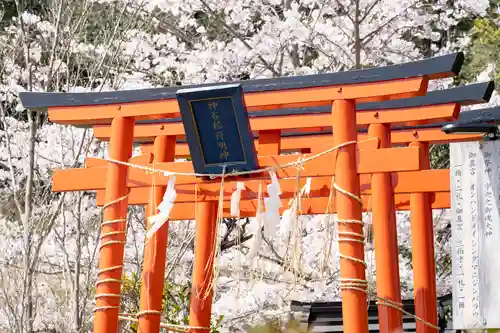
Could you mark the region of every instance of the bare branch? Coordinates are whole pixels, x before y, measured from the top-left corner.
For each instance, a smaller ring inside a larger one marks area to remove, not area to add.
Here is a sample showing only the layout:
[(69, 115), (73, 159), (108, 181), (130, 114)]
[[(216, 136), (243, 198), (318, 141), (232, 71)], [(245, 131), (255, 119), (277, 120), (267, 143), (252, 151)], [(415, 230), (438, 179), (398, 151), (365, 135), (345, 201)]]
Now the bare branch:
[(369, 16), (372, 11), (382, 0), (374, 0), (368, 7), (365, 11), (363, 15), (359, 20), (359, 22), (360, 24), (364, 22), (365, 19)]
[[(221, 24), (236, 38), (240, 40), (243, 44), (246, 47), (250, 50), (252, 50), (253, 49), (251, 45), (235, 30), (232, 28), (216, 13), (211, 8), (204, 0), (200, 0), (204, 7), (209, 11), (211, 15), (218, 19)], [(257, 55), (257, 56), (260, 61), (273, 75), (275, 77), (279, 76), (279, 74), (261, 55)]]

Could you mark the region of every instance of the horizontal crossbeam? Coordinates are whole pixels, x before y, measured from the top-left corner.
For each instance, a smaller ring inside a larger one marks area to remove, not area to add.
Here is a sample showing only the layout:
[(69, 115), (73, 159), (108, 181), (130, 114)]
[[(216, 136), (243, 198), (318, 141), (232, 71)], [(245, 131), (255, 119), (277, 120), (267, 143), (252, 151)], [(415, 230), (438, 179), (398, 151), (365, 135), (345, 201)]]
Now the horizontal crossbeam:
[[(431, 170), (400, 172), (396, 172), (392, 174), (392, 182), (395, 194), (410, 193), (435, 192), (449, 192), (450, 188), (449, 169), (441, 169), (439, 170)], [(216, 201), (219, 199), (220, 189), (220, 184), (212, 184), (200, 185), (195, 190), (195, 185), (177, 185), (176, 190), (177, 194), (175, 202)], [(332, 177), (316, 177), (311, 180), (311, 187), (309, 197), (329, 197), (331, 187)], [(267, 196), (265, 185), (270, 184), (269, 180), (262, 181), (254, 180), (248, 180), (244, 182), (245, 186), (245, 190), (241, 192), (241, 201), (256, 200), (258, 196), (259, 183), (262, 183), (264, 191), (263, 196)], [(143, 204), (147, 204), (151, 194), (151, 187), (140, 187), (138, 188), (131, 188), (129, 196), (129, 204), (139, 205)], [(280, 181), (280, 186), (282, 191), (281, 198), (288, 199), (293, 198), (297, 190), (297, 179), (285, 179)], [(371, 175), (364, 174), (360, 176), (360, 186), (361, 194), (366, 195), (371, 195)], [(236, 186), (234, 183), (225, 183), (223, 195), (224, 200), (231, 200), (231, 196)], [(97, 201), (98, 205), (103, 205), (105, 198), (105, 190), (99, 190), (97, 193)], [(300, 187), (304, 186), (306, 182), (306, 178), (300, 178)]]
[[(131, 164), (138, 165), (145, 165), (153, 162), (153, 154), (149, 152), (145, 152), (147, 153), (142, 153), (141, 155), (135, 156), (129, 159), (129, 163)], [(100, 158), (87, 157), (86, 159), (85, 157), (85, 166), (88, 168), (96, 167), (101, 166), (106, 166), (106, 161)]]
[[(377, 123), (404, 124), (413, 121), (423, 121), (430, 120), (447, 121), (458, 117), (459, 109), (459, 104), (446, 104), (437, 106), (429, 106), (410, 108), (390, 110), (360, 112), (356, 113), (358, 125), (364, 126)], [(291, 130), (330, 129), (332, 120), (331, 113), (325, 114), (311, 114), (267, 117), (250, 118), (250, 124), (252, 131), (273, 130)], [(185, 138), (185, 132), (183, 123), (179, 122), (168, 123), (136, 124), (134, 130), (134, 137), (136, 142), (149, 142), (153, 141), (155, 137), (162, 135), (173, 135)], [(94, 134), (96, 138), (105, 141), (109, 140), (111, 133), (111, 126), (107, 125), (94, 125)]]
[[(484, 135), (474, 134), (460, 133), (449, 135), (441, 131), (441, 127), (451, 122), (447, 122), (413, 126), (393, 127), (391, 133), (391, 141), (393, 145), (405, 145), (411, 142), (428, 142), (432, 144), (439, 144), (455, 142), (477, 141), (482, 139)], [(283, 133), (281, 136), (281, 147), (282, 151), (300, 151), (303, 153), (313, 153), (325, 150), (331, 144), (331, 129), (317, 132), (307, 132)], [(495, 123), (500, 123), (500, 107), (494, 107), (460, 112), (457, 122), (473, 122), (482, 123), (486, 122)], [(177, 141), (176, 152), (176, 157), (188, 157), (190, 153), (187, 143), (182, 139)], [(143, 143), (141, 146), (141, 152), (152, 152), (152, 146), (148, 143)], [(361, 130), (358, 135), (359, 142), (368, 138), (366, 131)], [(255, 140), (256, 149), (258, 150), (258, 140)]]
[[(405, 125), (410, 122), (419, 121), (449, 121), (457, 118), (459, 110), (458, 105), (465, 105), (488, 102), (490, 98), (494, 87), (493, 81), (466, 86), (429, 92), (424, 96), (379, 102), (357, 104), (357, 112), (357, 120), (358, 128), (375, 123), (389, 123), (395, 126)], [(331, 107), (320, 107), (251, 112), (249, 116), (252, 130), (256, 132), (263, 130), (273, 130), (280, 129), (284, 135), (287, 131), (296, 130), (302, 131), (314, 129), (318, 130), (331, 129)], [(134, 134), (136, 142), (151, 142), (158, 135), (174, 135), (181, 139), (185, 137), (184, 128), (180, 117), (146, 121), (137, 121)], [(110, 136), (110, 125), (96, 125), (93, 130), (97, 139), (108, 141)]]
[[(423, 128), (425, 129), (396, 131), (391, 131), (391, 143), (396, 146), (399, 145), (406, 145), (412, 142), (428, 142), (432, 144), (438, 144), (454, 142), (458, 142), (477, 141), (483, 139), (483, 135), (462, 133), (450, 135), (442, 132), (440, 128)], [(281, 152), (318, 153), (327, 149), (331, 146), (332, 138), (332, 133), (328, 134), (316, 134), (288, 136), (282, 136), (281, 141)], [(190, 156), (189, 147), (185, 141), (179, 140), (176, 145), (175, 152), (176, 157), (181, 158), (185, 158)], [(143, 143), (141, 146), (141, 152), (148, 153), (153, 153), (153, 145), (149, 143)], [(368, 133), (358, 133), (358, 141), (368, 140)], [(259, 151), (259, 144), (257, 138), (254, 142), (257, 152)]]
[[(368, 173), (385, 172), (410, 171), (419, 170), (421, 166), (420, 157), (420, 148), (416, 147), (409, 148), (395, 148), (359, 151), (357, 173), (364, 174)], [(53, 174), (53, 192), (96, 190), (105, 188), (107, 167), (103, 167), (57, 170)], [(299, 159), (308, 157), (305, 155), (278, 155), (278, 156), (259, 157), (260, 168), (275, 167), (278, 177), (282, 179), (296, 177), (296, 167), (279, 168), (279, 166), (295, 162)], [(333, 152), (308, 161), (301, 172), (301, 176), (308, 177), (332, 176), (334, 172), (335, 158), (335, 153)], [(130, 168), (128, 176), (128, 187), (148, 187), (154, 184), (158, 186), (166, 186), (169, 178), (159, 173), (154, 174), (137, 168)], [(191, 162), (172, 162), (170, 163), (156, 163), (147, 165), (148, 167), (171, 172), (186, 173), (193, 173), (193, 167)], [(189, 184), (207, 182), (205, 180), (191, 176), (179, 176), (176, 184)], [(256, 174), (251, 178), (258, 179), (268, 179), (268, 174)], [(239, 176), (226, 179), (228, 182), (238, 180)], [(220, 178), (213, 182), (220, 182)]]
[[(318, 197), (316, 198), (304, 198), (301, 202), (302, 211), (298, 214), (303, 215), (325, 214), (328, 206), (328, 197)], [(179, 220), (194, 220), (195, 207), (196, 203), (174, 203), (170, 216), (170, 221)], [(440, 192), (431, 194), (432, 199), (432, 209), (443, 209), (450, 208), (450, 192)], [(240, 202), (240, 217), (255, 217), (257, 206), (257, 200), (245, 201)], [(406, 211), (410, 209), (410, 194), (395, 194), (395, 209), (398, 211)], [(363, 211), (371, 211), (372, 207), (371, 202), (371, 196), (365, 194), (362, 198), (363, 206)], [(230, 214), (230, 201), (224, 201), (223, 217), (232, 217)], [(333, 198), (328, 209), (329, 213), (336, 213), (335, 201)], [(282, 202), (283, 207), (279, 210), (281, 215), (289, 204), (289, 199), (283, 199)], [(129, 202), (129, 206), (135, 203)], [(105, 204), (102, 201), (98, 204)]]

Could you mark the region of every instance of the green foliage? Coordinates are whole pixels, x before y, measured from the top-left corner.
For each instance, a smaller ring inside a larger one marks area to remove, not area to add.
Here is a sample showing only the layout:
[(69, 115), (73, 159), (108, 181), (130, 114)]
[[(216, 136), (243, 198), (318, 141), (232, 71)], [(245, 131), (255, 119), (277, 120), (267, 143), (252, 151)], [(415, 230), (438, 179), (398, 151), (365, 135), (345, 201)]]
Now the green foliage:
[(269, 320), (264, 324), (251, 327), (246, 331), (249, 333), (306, 333), (306, 331), (300, 329), (300, 322), (293, 320), (286, 323), (285, 327), (282, 326), (279, 320)]
[(443, 144), (439, 145), (433, 145), (430, 147), (429, 154), (430, 161), (431, 165), (431, 169), (441, 169), (448, 168), (449, 166), (449, 145), (447, 144)]
[[(140, 277), (137, 273), (132, 273), (131, 276), (122, 276), (121, 301), (124, 313), (136, 313), (139, 311), (140, 291)], [(131, 327), (136, 333), (137, 327), (136, 323), (132, 323)]]
[[(162, 321), (176, 325), (189, 325), (189, 310), (190, 288), (188, 285), (179, 285), (165, 280), (163, 291), (162, 300), (162, 310), (163, 312)], [(131, 276), (124, 276), (122, 286), (122, 305), (124, 313), (135, 313), (139, 312), (140, 288), (140, 276), (134, 272)], [(210, 333), (219, 333), (224, 317), (220, 316), (216, 318), (212, 318), (211, 329)], [(133, 322), (130, 325), (130, 331), (135, 333), (138, 332), (138, 324)]]
[(190, 290), (189, 286), (185, 285), (178, 285), (165, 281), (164, 286), (162, 300), (162, 308), (166, 322), (177, 325), (189, 325), (189, 311), (188, 307), (190, 294), (189, 292)]
[[(496, 14), (493, 17), (477, 19), (472, 30), (472, 35), (473, 41), (470, 50), (467, 54), (466, 64), (460, 75), (462, 79), (469, 81), (473, 81), (478, 74), (485, 70), (489, 64), (494, 64), (497, 68), (500, 64), (500, 57), (497, 56), (500, 52), (500, 29), (497, 24)], [(500, 78), (500, 73), (496, 72), (491, 78), (498, 83)]]
[[(495, 68), (500, 69), (500, 33), (500, 16), (497, 12), (497, 8), (500, 4), (500, 0), (490, 0), (490, 7), (486, 16), (477, 18), (472, 23), (459, 26), (462, 31), (467, 32), (471, 39), (471, 43), (465, 51), (465, 62), (459, 76), (456, 78), (455, 83), (460, 84), (465, 84), (476, 81), (477, 76), (486, 69), (488, 65), (493, 64)], [(449, 145), (445, 145), (438, 145), (432, 146), (430, 152), (431, 168), (436, 169), (449, 168)], [(495, 81), (497, 89), (500, 85), (500, 72), (496, 70), (489, 78)]]
[[(466, 57), (464, 65), (458, 78), (459, 83), (475, 81), (476, 76), (484, 70), (490, 64), (494, 64), (497, 68), (500, 63), (500, 57), (498, 57), (500, 49), (500, 15), (497, 14), (497, 6), (500, 5), (500, 0), (490, 0), (490, 8), (486, 16), (474, 20), (473, 25), (470, 31), (471, 42), (467, 51), (466, 49)], [(498, 84), (500, 77), (500, 73), (495, 73), (491, 78)]]
[(223, 319), (224, 321), (224, 317), (225, 316), (221, 315), (218, 317), (214, 319), (216, 320), (212, 320), (213, 322), (213, 324), (211, 326), (211, 333), (220, 333), (220, 329), (222, 325)]

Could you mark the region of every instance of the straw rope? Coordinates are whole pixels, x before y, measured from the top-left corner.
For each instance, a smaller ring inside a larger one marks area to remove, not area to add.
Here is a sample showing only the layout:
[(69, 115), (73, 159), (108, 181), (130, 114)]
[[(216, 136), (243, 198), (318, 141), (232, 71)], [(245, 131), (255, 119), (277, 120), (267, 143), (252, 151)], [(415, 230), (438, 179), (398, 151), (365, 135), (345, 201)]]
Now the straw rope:
[(162, 315), (162, 311), (156, 310), (142, 310), (137, 313), (136, 316), (139, 317), (146, 315)]
[(335, 240), (335, 221), (332, 214), (331, 209), (332, 202), (335, 195), (334, 185), (335, 181), (335, 176), (332, 176), (328, 201), (325, 213), (324, 224), (324, 238), (323, 243), (324, 251), (321, 251), (324, 255), (321, 261), (320, 271), (322, 276), (324, 276), (325, 270), (332, 255), (332, 244)]
[[(439, 328), (435, 325), (426, 321), (425, 320), (410, 313), (403, 308), (403, 304), (380, 296), (367, 290), (369, 283), (366, 279), (348, 278), (340, 278), (340, 290), (352, 290), (362, 292), (377, 299), (377, 304), (393, 308), (434, 329), (439, 330)], [(361, 233), (345, 231), (338, 231), (339, 239), (338, 237), (338, 242), (356, 242), (365, 245), (365, 236)], [(334, 183), (334, 188), (340, 193), (350, 197), (362, 205), (362, 201), (360, 197), (342, 188), (336, 183)], [(363, 257), (363, 260), (346, 255), (341, 252), (339, 246), (339, 257), (348, 260), (352, 261), (365, 267), (367, 266)], [(364, 222), (362, 220), (352, 219), (338, 219), (338, 223), (349, 224), (356, 224), (364, 226)]]
[(293, 220), (292, 231), (290, 239), (291, 245), (291, 256), (288, 269), (292, 271), (293, 277), (293, 285), (295, 289), (295, 287), (299, 278), (301, 277), (302, 270), (300, 268), (300, 264), (302, 260), (302, 253), (301, 249), (302, 239), (302, 219), (299, 219), (299, 215), (302, 211), (302, 207), (303, 189), (306, 189), (300, 187), (300, 171), (304, 170), (304, 158), (299, 158), (296, 165), (294, 165), (296, 169), (296, 186), (294, 199), (292, 203), (295, 207), (294, 208), (295, 212)]
[[(214, 174), (188, 173), (168, 171), (142, 165), (139, 165), (128, 162), (121, 161), (109, 158), (105, 159), (106, 161), (138, 169), (151, 173), (162, 173), (166, 176), (176, 175), (181, 176), (208, 177), (212, 179), (233, 176), (237, 176), (255, 174), (265, 172), (272, 170), (281, 169), (292, 167), (298, 168), (302, 168), (305, 163), (339, 149), (352, 144), (357, 144), (359, 141), (349, 141), (328, 149), (324, 151), (306, 158), (302, 156), (298, 159), (294, 161), (280, 165), (264, 167), (256, 170), (244, 171), (233, 171), (228, 173)], [(378, 138), (370, 138), (359, 142), (361, 142), (373, 140)]]
[[(130, 193), (130, 189), (125, 195), (110, 202), (105, 204), (103, 207), (103, 210), (126, 199)], [(105, 279), (98, 279), (96, 282), (96, 288), (99, 284), (108, 283), (117, 283), (121, 284), (121, 279), (107, 278)], [(122, 296), (119, 294), (107, 293), (101, 293), (94, 296), (96, 300), (100, 298), (119, 298)], [(125, 217), (124, 219), (106, 220), (101, 223), (101, 228), (104, 226), (113, 224), (126, 222), (127, 220)], [(102, 242), (104, 238), (114, 235), (122, 234), (126, 234), (126, 230), (122, 231), (116, 231), (105, 233), (100, 234), (100, 241)], [(99, 270), (97, 274), (99, 276), (104, 273), (120, 269), (122, 269), (122, 265), (115, 266), (104, 268)], [(125, 244), (125, 241), (119, 240), (110, 240), (100, 244), (99, 251), (105, 246), (115, 244)], [(94, 312), (101, 311), (118, 309), (119, 311), (119, 306), (103, 306), (97, 307), (94, 308)]]
[(224, 189), (224, 183), (226, 175), (226, 165), (222, 165), (221, 183), (217, 209), (215, 234), (213, 246), (213, 250), (210, 255), (204, 270), (206, 274), (203, 282), (203, 286), (207, 285), (204, 295), (200, 298), (201, 289), (198, 293), (197, 297), (204, 301), (210, 296), (212, 291), (216, 292), (215, 291), (215, 281), (219, 275), (220, 272), (219, 267), (217, 260), (219, 258), (221, 251), (221, 224), (223, 219)]
[[(149, 167), (111, 159), (106, 159), (107, 161), (143, 170), (149, 173), (162, 173), (166, 176), (174, 175), (183, 176), (208, 177), (212, 179), (222, 177), (222, 189), (225, 177), (247, 175), (260, 173), (272, 170), (294, 167), (297, 169), (297, 177), (299, 177), (300, 171), (306, 162), (317, 158), (333, 151), (337, 151), (342, 148), (352, 144), (358, 144), (358, 141), (348, 141), (306, 158), (302, 156), (295, 161), (280, 165), (267, 167), (255, 170), (247, 171), (226, 173), (224, 165), (222, 174), (210, 174), (190, 173), (172, 172)], [(378, 304), (393, 308), (417, 320), (434, 329), (438, 329), (438, 327), (408, 312), (402, 308), (402, 304), (371, 293), (367, 290), (368, 284), (367, 279), (345, 278), (340, 278), (340, 290), (353, 290), (366, 293), (368, 295), (376, 298)], [(356, 242), (365, 245), (365, 238), (362, 232), (361, 233), (342, 231), (338, 231), (338, 242)], [(177, 329), (183, 331), (200, 329), (205, 331), (210, 327), (194, 327), (161, 323), (161, 327), (169, 328), (174, 331)], [(334, 189), (338, 192), (348, 196), (362, 204), (361, 198), (354, 194), (340, 187), (333, 177), (332, 181)], [(360, 264), (366, 267), (366, 261), (346, 255), (340, 252), (339, 246), (339, 257)], [(338, 223), (349, 224), (355, 224), (364, 226), (364, 221), (355, 219), (338, 219)], [(300, 212), (300, 193), (295, 204)], [(125, 316), (120, 316), (120, 319), (136, 321), (138, 320)], [(113, 221), (107, 221), (102, 223), (116, 223), (122, 220), (115, 220)], [(221, 206), (221, 199), (219, 199), (218, 216), (218, 220)], [(118, 307), (101, 307), (93, 310), (113, 308)], [(147, 314), (143, 311), (137, 315), (142, 315)], [(372, 140), (378, 138), (370, 138), (364, 141)], [(127, 196), (119, 199), (123, 200)], [(330, 196), (329, 202), (332, 200)], [(113, 202), (107, 205), (115, 203)], [(121, 266), (116, 267), (121, 268)]]
[[(147, 309), (141, 310), (136, 314), (137, 318), (146, 315), (161, 315), (163, 311), (151, 309), (150, 298), (150, 282), (151, 274), (144, 274), (145, 272), (144, 267), (142, 268), (143, 273), (141, 283), (145, 283), (147, 291), (145, 297), (146, 299)], [(150, 193), (150, 198), (149, 202), (153, 204), (148, 207), (151, 211), (145, 213), (146, 216), (150, 215), (153, 216), (157, 211), (156, 188), (156, 177), (153, 173), (152, 185)], [(151, 240), (154, 240), (153, 249), (153, 257), (152, 262), (155, 263), (156, 261), (156, 254), (157, 235), (155, 234), (151, 237), (146, 239), (144, 246), (144, 252), (149, 248), (148, 245)], [(156, 160), (153, 160), (153, 167), (155, 167)], [(148, 227), (151, 228), (152, 224), (148, 222)]]

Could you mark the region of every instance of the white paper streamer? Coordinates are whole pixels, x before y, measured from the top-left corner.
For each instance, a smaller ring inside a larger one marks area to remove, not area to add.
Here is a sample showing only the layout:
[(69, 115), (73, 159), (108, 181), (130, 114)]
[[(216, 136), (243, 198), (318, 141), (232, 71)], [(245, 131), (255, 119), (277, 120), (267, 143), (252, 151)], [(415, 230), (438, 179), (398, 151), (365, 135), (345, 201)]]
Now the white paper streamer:
[(270, 170), (269, 173), (272, 183), (267, 185), (267, 191), (270, 197), (271, 196), (278, 196), (282, 194), (281, 190), (277, 176), (275, 171), (274, 170)]
[(175, 182), (176, 177), (174, 175), (170, 176), (166, 191), (163, 197), (162, 202), (158, 205), (157, 210), (159, 210), (159, 213), (149, 218), (149, 222), (151, 226), (146, 235), (147, 239), (151, 238), (155, 232), (157, 232), (161, 227), (168, 219), (175, 200), (176, 199)]
[(264, 218), (263, 214), (259, 212), (256, 217), (256, 221), (257, 227), (254, 235), (253, 240), (248, 253), (247, 254), (247, 258), (250, 260), (256, 257), (258, 253), (262, 243), (262, 223)]
[(313, 178), (309, 177), (306, 179), (306, 183), (302, 189), (302, 195), (306, 195), (307, 196), (309, 195), (311, 190), (311, 185), (312, 179)]
[(277, 199), (269, 197), (264, 199), (265, 209), (266, 209), (265, 216), (264, 235), (268, 238), (276, 236), (277, 232), (277, 228), (280, 223), (280, 215), (281, 201), (279, 197)]
[(295, 200), (297, 199), (292, 199), (294, 200), (291, 200), (290, 208), (286, 209), (283, 213), (280, 225), (280, 234), (282, 238), (283, 239), (285, 240), (292, 228), (293, 222), (295, 220), (297, 212), (296, 211), (296, 207)]
[[(297, 198), (293, 198), (289, 203), (289, 208), (284, 211), (281, 219), (280, 228), (280, 235), (282, 239), (286, 239), (286, 238), (292, 229), (295, 220), (297, 215), (296, 206), (297, 202)], [(309, 196), (311, 189), (312, 178), (308, 177), (306, 180), (306, 184), (300, 189), (300, 195), (304, 195)]]
[(258, 195), (258, 200), (256, 216), (255, 220), (257, 227), (254, 235), (253, 240), (248, 253), (247, 254), (247, 258), (250, 260), (254, 258), (258, 254), (262, 241), (262, 228), (265, 217), (262, 211), (261, 203), (262, 195), (262, 189), (261, 184), (259, 184)]
[(231, 208), (230, 213), (232, 217), (239, 217), (240, 215), (240, 205), (241, 193), (245, 188), (245, 186), (243, 182), (237, 182), (235, 191), (232, 193), (231, 198)]
[(269, 238), (276, 236), (278, 226), (280, 222), (280, 213), (279, 211), (282, 206), (280, 196), (282, 192), (279, 183), (277, 176), (274, 170), (268, 171), (272, 181), (267, 187), (268, 197), (264, 199), (265, 210), (266, 212), (265, 216), (264, 235)]

